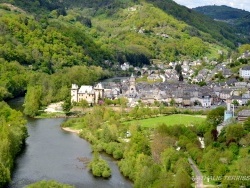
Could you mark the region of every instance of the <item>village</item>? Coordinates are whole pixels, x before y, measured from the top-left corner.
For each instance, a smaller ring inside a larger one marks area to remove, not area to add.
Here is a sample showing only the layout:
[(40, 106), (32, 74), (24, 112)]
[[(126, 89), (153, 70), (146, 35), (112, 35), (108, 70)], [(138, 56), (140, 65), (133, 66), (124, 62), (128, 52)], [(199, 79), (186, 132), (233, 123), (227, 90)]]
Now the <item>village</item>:
[[(221, 105), (226, 106), (226, 102), (235, 108), (239, 106), (244, 106), (249, 105), (250, 97), (250, 65), (245, 65), (240, 68), (238, 73), (239, 79), (237, 80), (229, 68), (227, 68), (228, 63), (218, 63), (214, 61), (208, 63), (215, 66), (212, 70), (204, 68), (196, 73), (194, 67), (201, 65), (201, 61), (197, 61), (191, 62), (185, 61), (175, 63), (171, 62), (166, 66), (160, 64), (156, 70), (155, 65), (150, 67), (134, 68), (134, 73), (132, 73), (130, 77), (122, 78), (106, 82), (104, 81), (99, 83), (94, 86), (88, 86), (84, 85), (79, 87), (75, 84), (72, 84), (71, 93), (71, 102), (79, 102), (82, 100), (86, 100), (91, 105), (98, 103), (99, 100), (104, 98), (113, 100), (119, 98), (124, 97), (128, 99), (128, 107), (135, 107), (139, 102), (151, 107), (156, 103), (164, 104), (166, 106), (176, 106), (186, 108), (214, 108)], [(179, 81), (179, 76), (175, 68), (175, 67), (181, 64), (181, 72), (184, 78), (183, 81)], [(121, 69), (124, 70), (131, 68), (128, 63), (121, 65)], [(250, 53), (246, 51), (240, 58), (250, 58)], [(239, 113), (250, 117), (250, 110), (244, 110), (243, 112)], [(219, 75), (224, 78), (220, 83), (212, 78), (218, 78)], [(148, 80), (145, 82), (138, 82), (143, 75)], [(171, 65), (172, 69), (167, 68)], [(203, 85), (198, 83), (206, 83)]]

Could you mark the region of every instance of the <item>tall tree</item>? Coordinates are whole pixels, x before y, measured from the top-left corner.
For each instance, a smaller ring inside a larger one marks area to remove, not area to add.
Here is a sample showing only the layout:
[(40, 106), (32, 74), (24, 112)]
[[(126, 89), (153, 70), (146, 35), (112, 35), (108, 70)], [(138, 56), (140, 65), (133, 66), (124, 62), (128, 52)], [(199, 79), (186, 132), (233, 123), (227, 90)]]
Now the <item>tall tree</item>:
[(24, 108), (24, 112), (25, 114), (30, 116), (33, 117), (37, 115), (41, 104), (40, 105), (40, 101), (42, 96), (42, 87), (40, 86), (34, 86), (36, 87), (29, 86), (27, 90), (28, 90), (26, 96), (25, 95)]

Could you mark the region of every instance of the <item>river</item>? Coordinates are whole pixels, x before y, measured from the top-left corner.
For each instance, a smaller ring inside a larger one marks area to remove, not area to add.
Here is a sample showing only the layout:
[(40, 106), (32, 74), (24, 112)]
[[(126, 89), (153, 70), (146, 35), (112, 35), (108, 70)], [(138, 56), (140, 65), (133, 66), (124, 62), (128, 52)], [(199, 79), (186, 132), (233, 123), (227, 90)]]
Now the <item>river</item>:
[[(42, 180), (49, 180), (53, 179), (62, 183), (66, 183), (80, 188), (86, 187), (89, 188), (93, 187), (98, 188), (110, 188), (115, 187), (128, 188), (132, 187), (132, 183), (122, 176), (115, 161), (110, 157), (106, 155), (101, 155), (110, 164), (112, 171), (112, 175), (110, 179), (95, 178), (89, 171), (85, 164), (78, 159), (81, 158), (86, 158), (91, 159), (92, 156), (90, 143), (78, 137), (76, 134), (63, 131), (60, 127), (61, 123), (65, 121), (65, 118), (47, 119), (37, 119), (27, 118), (28, 123), (27, 124), (29, 136), (26, 141), (26, 146), (19, 156), (17, 157), (15, 166), (12, 177), (12, 181), (8, 186), (8, 188), (21, 188), (29, 184)], [(19, 98), (8, 102), (11, 107), (22, 111), (23, 98)]]

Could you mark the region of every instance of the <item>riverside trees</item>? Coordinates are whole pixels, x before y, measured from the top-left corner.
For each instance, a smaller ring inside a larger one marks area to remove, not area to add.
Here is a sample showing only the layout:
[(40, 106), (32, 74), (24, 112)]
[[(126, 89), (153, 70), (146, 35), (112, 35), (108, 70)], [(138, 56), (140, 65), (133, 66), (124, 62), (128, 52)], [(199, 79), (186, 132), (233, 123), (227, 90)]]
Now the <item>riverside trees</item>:
[[(177, 172), (175, 164), (178, 160), (183, 158), (186, 163), (180, 160), (178, 164), (188, 163), (184, 153), (181, 151), (175, 151), (175, 142), (179, 139), (177, 139), (183, 130), (180, 132), (175, 129), (168, 130), (163, 124), (161, 128), (156, 128), (155, 132), (149, 129), (144, 129), (136, 125), (125, 125), (120, 122), (121, 118), (134, 118), (139, 117), (134, 114), (130, 117), (131, 113), (114, 111), (110, 108), (105, 106), (95, 106), (92, 111), (81, 118), (75, 119), (71, 119), (62, 126), (73, 126), (77, 124), (78, 128), (82, 129), (80, 136), (90, 141), (93, 146), (94, 151), (104, 151), (119, 160), (118, 164), (121, 171), (125, 176), (134, 181), (136, 187), (148, 187), (150, 186), (155, 187), (163, 185), (167, 178), (171, 178), (170, 186), (176, 185), (174, 176)], [(178, 172), (178, 174), (186, 174), (190, 179), (191, 171), (188, 167), (183, 171)], [(163, 134), (162, 137), (172, 137), (171, 142), (167, 139), (158, 140), (158, 136), (153, 136), (154, 135)], [(98, 176), (103, 176), (101, 168), (97, 168)], [(176, 136), (169, 136), (171, 132), (176, 132)], [(153, 153), (157, 153), (157, 159), (153, 157)], [(126, 136), (128, 131), (131, 133), (131, 137)], [(93, 160), (97, 163), (100, 160)], [(163, 129), (165, 133), (161, 133)], [(161, 144), (158, 142), (164, 142)]]
[(75, 83), (79, 85), (91, 85), (95, 82), (104, 77), (108, 76), (108, 72), (103, 70), (101, 67), (91, 66), (90, 67), (84, 66), (76, 66), (71, 68), (64, 68), (56, 73), (49, 75), (45, 73), (32, 72), (28, 81), (27, 93), (25, 97), (24, 110), (25, 114), (33, 117), (37, 115), (41, 107), (53, 102), (64, 101), (68, 102), (68, 104), (64, 106), (67, 111), (70, 107), (70, 88), (72, 83)]
[(25, 139), (28, 135), (26, 125), (25, 127), (26, 122), (23, 117), (21, 113), (11, 109), (6, 103), (2, 102), (0, 102), (0, 187), (2, 187), (11, 180), (11, 171), (13, 167), (14, 163), (14, 159), (15, 157), (20, 151)]
[[(92, 111), (81, 118), (76, 119), (72, 119), (65, 123), (64, 126), (76, 126), (82, 129), (80, 136), (90, 141), (93, 146), (94, 151), (104, 151), (119, 160), (118, 165), (123, 175), (134, 181), (134, 187), (189, 187), (191, 183), (192, 171), (188, 162), (188, 157), (192, 157), (202, 171), (204, 176), (222, 176), (249, 175), (249, 171), (245, 168), (243, 164), (249, 165), (249, 139), (248, 120), (243, 126), (239, 124), (232, 124), (227, 127), (218, 135), (215, 131), (216, 124), (221, 122), (222, 108), (215, 109), (209, 112), (206, 121), (199, 125), (192, 126), (178, 125), (169, 126), (165, 124), (160, 124), (153, 129), (140, 127), (138, 123), (132, 124), (123, 124), (121, 121), (135, 119), (139, 117), (137, 113), (141, 114), (141, 111), (145, 111), (146, 107), (137, 107), (128, 112), (117, 112), (105, 106), (95, 106)], [(222, 178), (213, 182), (214, 184), (230, 185), (230, 181)], [(249, 181), (232, 182), (237, 185), (249, 186)], [(197, 137), (205, 137), (205, 148), (203, 148)], [(211, 121), (212, 117), (216, 117), (216, 121)], [(166, 106), (162, 111), (169, 111)], [(131, 136), (126, 136), (128, 131)], [(172, 113), (178, 112), (172, 109)]]

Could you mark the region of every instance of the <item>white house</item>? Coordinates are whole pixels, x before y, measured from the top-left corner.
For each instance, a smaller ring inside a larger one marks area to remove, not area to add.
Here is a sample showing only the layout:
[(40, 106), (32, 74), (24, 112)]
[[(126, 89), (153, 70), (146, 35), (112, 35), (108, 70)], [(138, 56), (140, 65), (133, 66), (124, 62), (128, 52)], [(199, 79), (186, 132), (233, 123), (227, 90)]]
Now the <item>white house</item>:
[(210, 107), (212, 104), (213, 99), (212, 98), (210, 95), (205, 95), (201, 97), (200, 101), (203, 107)]
[(130, 67), (129, 63), (127, 62), (124, 63), (120, 66), (123, 71), (125, 71), (129, 69)]
[(246, 66), (245, 66), (241, 68), (240, 69), (239, 74), (241, 75), (239, 76), (245, 79), (249, 79), (250, 77), (250, 66), (248, 65)]

